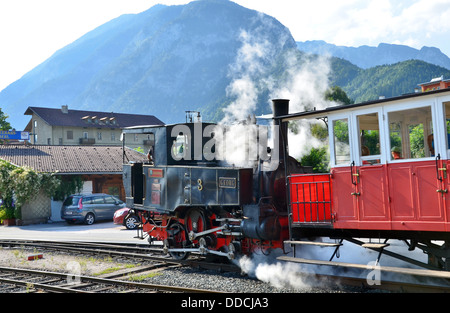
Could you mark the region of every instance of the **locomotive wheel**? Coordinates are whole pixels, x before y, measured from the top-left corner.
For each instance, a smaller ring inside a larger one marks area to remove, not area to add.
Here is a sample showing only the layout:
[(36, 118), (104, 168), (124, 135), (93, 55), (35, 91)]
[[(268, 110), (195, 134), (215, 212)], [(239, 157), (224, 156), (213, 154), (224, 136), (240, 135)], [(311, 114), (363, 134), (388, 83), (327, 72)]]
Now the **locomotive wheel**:
[(206, 219), (203, 212), (199, 209), (198, 208), (194, 208), (190, 210), (189, 210), (186, 215), (185, 220), (186, 229), (188, 234), (192, 232), (196, 233), (205, 231), (208, 227), (207, 226)]
[[(186, 247), (187, 239), (187, 235), (185, 227), (181, 223), (175, 222), (167, 227), (167, 232), (170, 236), (164, 243), (165, 246), (170, 249), (180, 249)], [(184, 260), (189, 256), (190, 252), (168, 252), (173, 258), (179, 260)]]

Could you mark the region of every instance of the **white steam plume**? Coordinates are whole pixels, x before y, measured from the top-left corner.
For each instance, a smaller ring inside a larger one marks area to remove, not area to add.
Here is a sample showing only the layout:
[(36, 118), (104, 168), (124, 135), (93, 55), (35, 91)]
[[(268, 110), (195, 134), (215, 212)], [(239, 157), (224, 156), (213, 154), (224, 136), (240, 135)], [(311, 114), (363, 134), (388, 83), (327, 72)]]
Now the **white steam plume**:
[[(235, 63), (230, 66), (229, 76), (233, 79), (227, 88), (227, 95), (235, 100), (223, 110), (225, 115), (221, 123), (229, 125), (237, 121), (242, 121), (253, 115), (257, 107), (258, 97), (262, 91), (268, 90), (270, 99), (266, 102), (271, 105), (271, 99), (290, 99), (290, 113), (316, 109), (322, 109), (336, 104), (325, 100), (325, 92), (329, 87), (330, 61), (328, 57), (301, 54), (295, 49), (286, 52), (281, 56), (280, 51), (292, 38), (286, 35), (279, 35), (276, 42), (269, 38), (271, 32), (266, 29), (271, 26), (273, 31), (276, 31), (272, 20), (261, 13), (258, 17), (262, 26), (251, 32), (242, 31), (239, 38), (242, 43), (237, 55)], [(314, 148), (323, 146), (322, 142), (311, 135), (310, 126), (305, 120), (297, 124), (298, 131), (296, 135), (289, 133), (290, 153), (294, 158), (299, 158)], [(268, 75), (274, 67), (274, 63), (286, 70), (278, 78)], [(239, 132), (230, 136), (237, 138), (243, 133)]]
[(271, 262), (267, 256), (263, 256), (253, 255), (252, 257), (244, 256), (240, 258), (237, 262), (243, 272), (247, 274), (251, 277), (254, 277), (277, 288), (292, 288), (299, 289), (307, 287), (309, 285), (303, 281), (297, 273), (301, 272), (301, 267), (299, 264), (282, 262)]

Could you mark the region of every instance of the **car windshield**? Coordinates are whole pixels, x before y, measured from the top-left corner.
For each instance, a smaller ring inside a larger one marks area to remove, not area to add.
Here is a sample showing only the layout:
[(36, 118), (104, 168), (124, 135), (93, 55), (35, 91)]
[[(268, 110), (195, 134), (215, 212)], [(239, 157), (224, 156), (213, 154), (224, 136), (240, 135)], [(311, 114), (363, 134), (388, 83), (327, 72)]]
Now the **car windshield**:
[(77, 196), (72, 197), (73, 196), (66, 198), (66, 199), (63, 204), (63, 205), (67, 206), (71, 206), (74, 205), (72, 206), (78, 205), (80, 197), (75, 197)]

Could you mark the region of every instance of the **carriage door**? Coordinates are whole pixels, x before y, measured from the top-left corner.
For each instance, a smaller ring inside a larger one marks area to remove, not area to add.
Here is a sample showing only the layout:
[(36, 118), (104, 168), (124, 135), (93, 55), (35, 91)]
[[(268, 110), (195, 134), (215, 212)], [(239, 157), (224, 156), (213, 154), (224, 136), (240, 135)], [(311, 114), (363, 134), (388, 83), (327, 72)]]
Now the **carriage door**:
[(382, 115), (381, 109), (355, 113), (354, 117), (357, 135), (354, 154), (356, 157), (354, 161), (355, 166), (352, 170), (353, 182), (357, 190), (352, 196), (356, 199), (358, 218), (360, 227), (366, 229), (371, 229), (384, 228), (390, 225), (389, 211), (388, 206), (388, 199), (386, 191), (387, 185), (387, 170), (385, 164), (385, 155), (383, 154), (384, 138), (383, 134), (384, 130), (380, 122)]
[(442, 170), (444, 166), (445, 152), (443, 148), (443, 127), (433, 127), (433, 102), (428, 103), (421, 103), (398, 110), (396, 106), (387, 112), (387, 118), (389, 126), (390, 151), (398, 150), (400, 155), (396, 157), (392, 156), (388, 161), (388, 170), (392, 228), (401, 230), (416, 229), (439, 231), (445, 216), (443, 206), (446, 195), (443, 183), (447, 174)]
[(339, 228), (372, 229), (383, 227), (388, 222), (389, 214), (387, 206), (385, 157), (383, 153), (383, 135), (384, 131), (380, 126), (381, 109), (374, 109), (370, 111), (366, 110), (350, 113), (347, 117), (331, 120), (330, 126), (333, 133), (331, 146), (332, 158), (332, 175), (333, 209), (335, 216), (335, 227)]
[(440, 146), (443, 146), (442, 151), (442, 155), (446, 156), (446, 158), (444, 157), (438, 169), (439, 178), (442, 180), (441, 193), (445, 200), (445, 209), (447, 229), (445, 230), (450, 231), (450, 167), (450, 105), (450, 99), (444, 99), (449, 101), (443, 102), (443, 106), (444, 125), (438, 127), (443, 130), (442, 142)]
[(350, 228), (354, 227), (357, 222), (357, 204), (354, 196), (357, 192), (356, 184), (354, 183), (355, 165), (353, 161), (353, 152), (351, 146), (352, 139), (351, 124), (351, 114), (343, 114), (345, 115), (331, 116), (329, 118), (330, 150), (331, 167), (332, 197), (333, 201), (332, 206), (333, 214), (335, 222), (335, 227), (340, 228), (346, 227)]

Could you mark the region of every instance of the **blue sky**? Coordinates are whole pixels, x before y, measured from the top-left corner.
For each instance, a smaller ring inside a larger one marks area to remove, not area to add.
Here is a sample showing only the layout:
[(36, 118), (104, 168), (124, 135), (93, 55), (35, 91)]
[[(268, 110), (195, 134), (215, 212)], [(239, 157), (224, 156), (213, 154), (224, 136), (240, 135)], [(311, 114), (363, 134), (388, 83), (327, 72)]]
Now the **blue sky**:
[[(381, 42), (408, 45), (419, 49), (424, 46), (435, 46), (450, 57), (450, 0), (322, 0), (318, 1), (302, 0), (235, 0), (233, 1), (245, 7), (263, 12), (276, 18), (289, 28), (296, 41), (323, 40), (337, 45), (356, 46), (367, 45), (376, 46)], [(0, 91), (51, 56), (54, 52), (75, 40), (96, 27), (122, 14), (141, 12), (158, 3), (170, 5), (191, 2), (180, 0), (45, 0), (1, 0), (0, 5)]]

